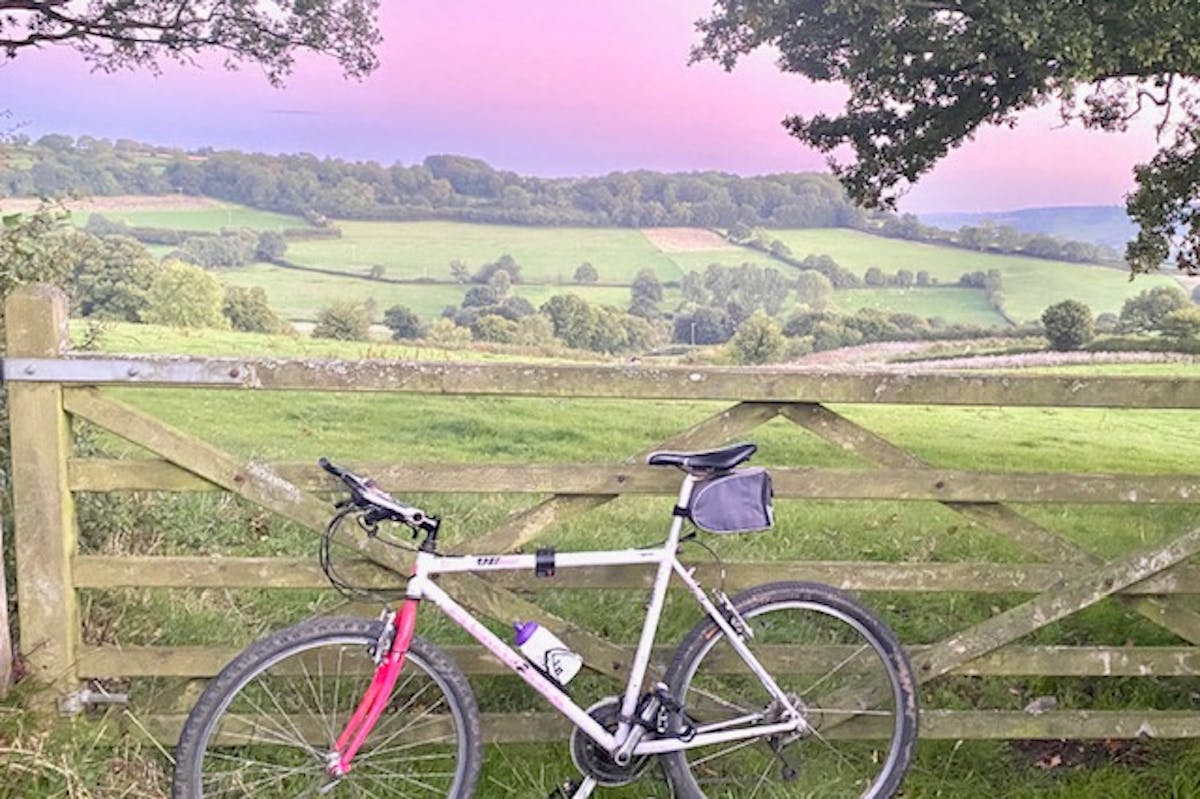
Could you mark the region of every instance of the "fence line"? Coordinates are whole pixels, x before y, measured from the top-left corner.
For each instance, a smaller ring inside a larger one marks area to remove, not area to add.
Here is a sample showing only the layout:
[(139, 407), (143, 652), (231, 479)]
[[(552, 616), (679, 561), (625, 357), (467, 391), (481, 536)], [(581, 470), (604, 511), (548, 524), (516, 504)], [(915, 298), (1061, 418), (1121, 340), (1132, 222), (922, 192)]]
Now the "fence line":
[[(107, 386), (167, 386), (244, 391), (379, 391), (444, 395), (711, 401), (734, 403), (655, 446), (686, 449), (717, 445), (773, 420), (784, 420), (871, 464), (865, 469), (772, 468), (779, 497), (810, 499), (933, 501), (1019, 545), (1029, 562), (731, 562), (724, 566), (729, 587), (786, 579), (814, 580), (862, 591), (1020, 594), (1026, 599), (944, 639), (909, 647), (922, 683), (944, 675), (1185, 677), (1200, 674), (1200, 618), (1190, 601), (1200, 590), (1200, 567), (1186, 562), (1200, 550), (1200, 529), (1107, 561), (1035, 522), (1020, 509), (1030, 503), (1138, 505), (1200, 503), (1200, 477), (1193, 475), (986, 472), (937, 468), (828, 407), (838, 403), (1200, 409), (1199, 379), (871, 373), (825, 374), (773, 369), (286, 360), (269, 359), (66, 356), (66, 301), (55, 289), (30, 286), (13, 293), (6, 304), (8, 355), (4, 365), (12, 418), (18, 600), (21, 610), (21, 648), (31, 674), (61, 697), (72, 697), (82, 680), (164, 676), (189, 681), (211, 676), (232, 654), (230, 646), (93, 646), (81, 642), (78, 591), (135, 588), (313, 589), (326, 585), (314, 562), (293, 558), (80, 555), (73, 493), (119, 491), (227, 491), (317, 533), (328, 519), (327, 503), (313, 495), (333, 488), (312, 464), (248, 462), (108, 395)], [(641, 465), (636, 453), (621, 463), (572, 466), (467, 464), (358, 465), (397, 491), (518, 494), (544, 497), (471, 542), (480, 552), (519, 549), (553, 526), (627, 495), (674, 495), (676, 479)], [(1045, 737), (1200, 736), (1200, 715), (1188, 710), (1057, 711), (1037, 716), (1002, 711), (929, 709), (921, 732), (928, 737)], [(532, 587), (524, 574), (449, 575), (443, 584), (467, 606), (495, 620), (535, 616), (561, 634), (597, 672), (619, 678), (631, 659), (631, 645), (611, 641), (541, 609), (522, 593)], [(1031, 644), (1027, 636), (1110, 597), (1179, 638), (1161, 646)], [(150, 458), (125, 460), (77, 457), (68, 434), (71, 419), (85, 420), (149, 451)], [(351, 541), (357, 560), (344, 569), (367, 583), (394, 585), (409, 559), (360, 534)], [(585, 590), (645, 589), (650, 573), (618, 568), (563, 572), (554, 586)], [(490, 740), (555, 737), (561, 722), (544, 714), (487, 715)], [(844, 657), (836, 648), (796, 646), (768, 653), (770, 660), (789, 667)], [(171, 740), (193, 688), (146, 722), (158, 735)], [(448, 647), (469, 674), (497, 674), (497, 664), (474, 648)], [(714, 566), (700, 565), (700, 579), (718, 579)]]

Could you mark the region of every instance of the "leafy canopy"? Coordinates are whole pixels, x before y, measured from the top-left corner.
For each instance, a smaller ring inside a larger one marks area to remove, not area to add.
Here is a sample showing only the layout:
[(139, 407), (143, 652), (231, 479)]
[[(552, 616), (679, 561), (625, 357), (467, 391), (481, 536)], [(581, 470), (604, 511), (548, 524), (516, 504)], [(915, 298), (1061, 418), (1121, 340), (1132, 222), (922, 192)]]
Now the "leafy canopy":
[(189, 64), (197, 54), (207, 51), (221, 54), (228, 69), (247, 62), (259, 65), (273, 84), (279, 85), (293, 69), (296, 52), (307, 50), (335, 57), (348, 77), (363, 78), (379, 65), (373, 49), (382, 41), (376, 21), (380, 0), (124, 0), (117, 2), (50, 0), (0, 0), (0, 57), (11, 58), (28, 49), (59, 43), (77, 50), (92, 66), (107, 72), (134, 67), (156, 70), (161, 57)]
[(893, 207), (898, 195), (984, 125), (1014, 124), (1019, 111), (1058, 101), (1064, 120), (1107, 131), (1122, 131), (1137, 114), (1152, 110), (1158, 115), (1161, 150), (1150, 163), (1136, 168), (1137, 188), (1127, 199), (1127, 210), (1142, 229), (1125, 253), (1134, 271), (1151, 271), (1173, 256), (1181, 269), (1200, 270), (1200, 92), (1200, 3), (1153, 0), (716, 0), (710, 16), (696, 23), (702, 39), (693, 51), (693, 60), (712, 59), (731, 70), (740, 57), (764, 45), (778, 48), (780, 68), (818, 81), (844, 83), (851, 92), (841, 115), (790, 116), (783, 124), (795, 136), (826, 154), (848, 144), (856, 156), (854, 163), (831, 163), (852, 198), (870, 207)]

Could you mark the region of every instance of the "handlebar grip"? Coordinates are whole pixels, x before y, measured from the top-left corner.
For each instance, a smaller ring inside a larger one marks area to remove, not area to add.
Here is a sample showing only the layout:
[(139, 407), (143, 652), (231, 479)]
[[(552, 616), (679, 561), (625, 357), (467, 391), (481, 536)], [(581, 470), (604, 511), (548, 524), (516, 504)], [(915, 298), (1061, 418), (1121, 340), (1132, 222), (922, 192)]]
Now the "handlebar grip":
[(326, 457), (321, 457), (318, 461), (318, 465), (330, 474), (341, 478), (344, 474), (344, 470), (334, 465)]

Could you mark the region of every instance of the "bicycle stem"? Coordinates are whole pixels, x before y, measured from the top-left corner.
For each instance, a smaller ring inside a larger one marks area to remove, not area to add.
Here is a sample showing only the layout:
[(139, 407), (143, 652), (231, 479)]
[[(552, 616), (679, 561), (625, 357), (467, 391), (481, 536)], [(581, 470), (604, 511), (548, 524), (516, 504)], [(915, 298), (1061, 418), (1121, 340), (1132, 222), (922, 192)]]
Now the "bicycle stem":
[(390, 700), (391, 694), (402, 668), (415, 628), (418, 600), (407, 599), (392, 620), (394, 628), (391, 646), (377, 668), (372, 681), (346, 727), (337, 740), (334, 753), (338, 755), (337, 761), (330, 766), (331, 775), (341, 778), (352, 769), (352, 760), (371, 731)]

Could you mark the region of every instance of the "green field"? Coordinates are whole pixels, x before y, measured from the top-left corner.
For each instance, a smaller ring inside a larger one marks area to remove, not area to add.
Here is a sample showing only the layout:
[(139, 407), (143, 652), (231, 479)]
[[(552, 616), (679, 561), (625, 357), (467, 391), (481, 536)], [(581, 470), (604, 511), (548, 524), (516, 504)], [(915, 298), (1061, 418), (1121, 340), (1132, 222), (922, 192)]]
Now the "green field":
[(987, 303), (982, 289), (948, 288), (881, 288), (840, 290), (835, 292), (832, 299), (837, 309), (847, 313), (863, 308), (872, 308), (899, 313), (911, 313), (923, 318), (937, 318), (949, 324), (966, 324), (984, 327), (1003, 327), (1008, 323)]
[[(154, 325), (119, 322), (105, 322), (100, 337), (106, 352), (123, 353), (168, 352), (176, 354), (241, 357), (250, 352), (263, 357), (294, 358), (379, 359), (418, 360), (515, 360), (516, 356), (491, 353), (483, 350), (462, 350), (423, 346), (419, 342), (390, 340), (385, 330), (381, 339), (366, 342), (313, 338), (302, 335), (283, 336), (225, 330), (190, 330)], [(86, 327), (86, 320), (73, 320), (73, 331), (78, 343)], [(520, 360), (529, 360), (532, 356), (523, 353)], [(595, 359), (600, 360), (604, 357), (596, 354)]]
[(710, 264), (717, 264), (728, 267), (737, 267), (748, 262), (765, 268), (772, 268), (788, 277), (795, 271), (788, 265), (775, 260), (757, 251), (747, 248), (699, 251), (691, 252), (671, 252), (666, 255), (684, 272), (693, 271), (702, 273)]
[(376, 264), (384, 267), (387, 277), (450, 280), (449, 263), (456, 258), (465, 262), (472, 271), (506, 253), (514, 257), (521, 268), (523, 278), (530, 282), (569, 283), (577, 267), (586, 260), (595, 266), (603, 283), (630, 284), (640, 269), (651, 266), (662, 281), (679, 279), (681, 271), (636, 229), (602, 228), (544, 228), (440, 222), (373, 222), (337, 221), (344, 234), (340, 239), (291, 242), (286, 257), (300, 264), (353, 271), (358, 274)]
[(1076, 299), (1090, 306), (1094, 314), (1119, 312), (1125, 299), (1149, 288), (1175, 283), (1167, 276), (1143, 276), (1130, 283), (1128, 273), (1118, 269), (984, 253), (875, 236), (847, 229), (771, 230), (770, 235), (787, 243), (796, 259), (811, 254), (828, 254), (844, 267), (860, 275), (873, 266), (890, 273), (902, 268), (916, 272), (924, 270), (943, 283), (956, 281), (962, 273), (998, 269), (1002, 272), (1006, 311), (1019, 322), (1038, 319), (1046, 307), (1065, 299)]
[[(146, 226), (205, 232), (217, 232), (224, 227), (245, 227), (257, 230), (277, 230), (307, 227), (307, 223), (299, 217), (281, 214), (233, 204), (223, 203), (214, 208), (177, 209), (133, 208), (97, 212), (113, 221), (123, 222), (132, 226)], [(91, 211), (73, 211), (71, 221), (81, 227), (87, 224)]]
[[(219, 272), (219, 276), (226, 284), (240, 286), (260, 286), (265, 290), (272, 308), (283, 317), (294, 320), (313, 320), (319, 310), (337, 299), (362, 303), (373, 302), (379, 313), (394, 305), (405, 305), (427, 319), (437, 318), (446, 306), (459, 306), (469, 285), (449, 283), (411, 284), (397, 284), (293, 270), (268, 264), (256, 264), (251, 266)], [(622, 308), (629, 307), (630, 290), (622, 286), (583, 286), (569, 285), (517, 285), (512, 287), (512, 294), (525, 297), (537, 308), (554, 294), (565, 293), (577, 294), (591, 303), (611, 305)], [(677, 291), (667, 290), (667, 303), (677, 301)]]

